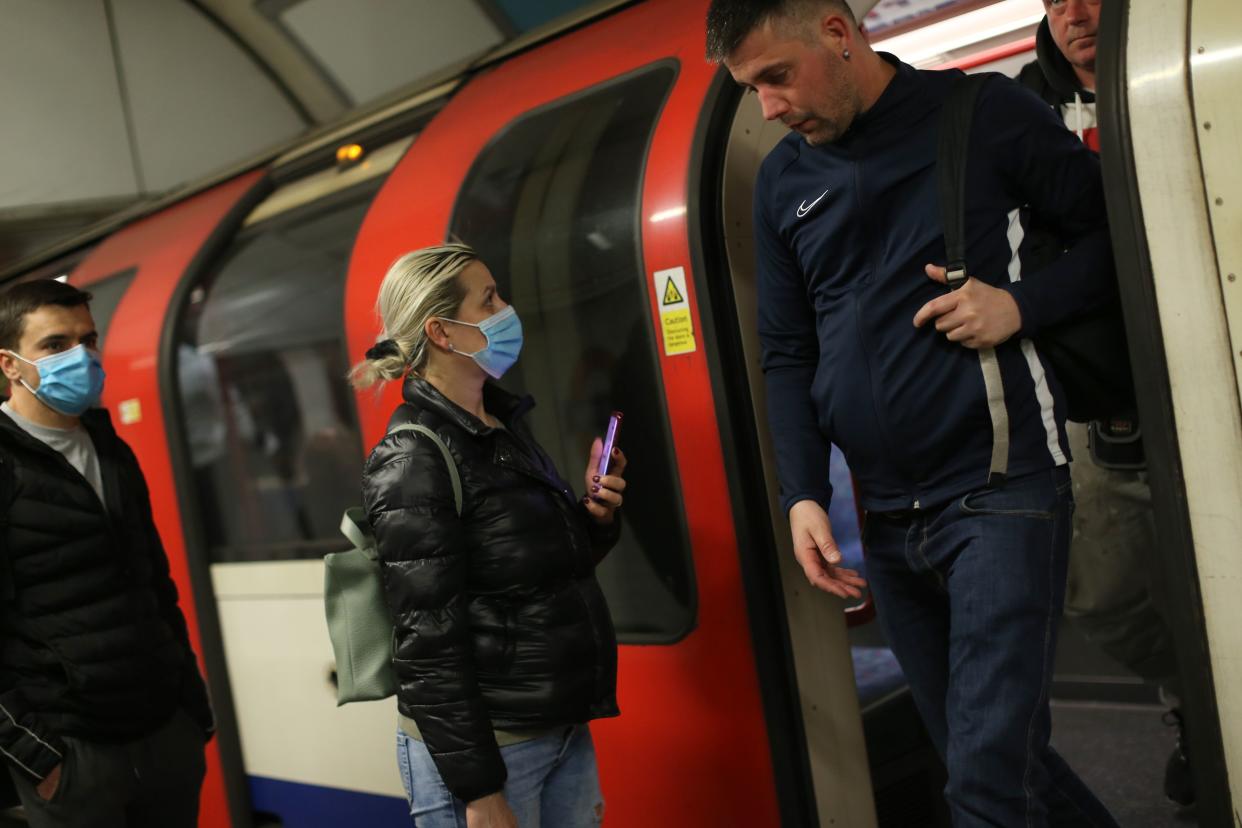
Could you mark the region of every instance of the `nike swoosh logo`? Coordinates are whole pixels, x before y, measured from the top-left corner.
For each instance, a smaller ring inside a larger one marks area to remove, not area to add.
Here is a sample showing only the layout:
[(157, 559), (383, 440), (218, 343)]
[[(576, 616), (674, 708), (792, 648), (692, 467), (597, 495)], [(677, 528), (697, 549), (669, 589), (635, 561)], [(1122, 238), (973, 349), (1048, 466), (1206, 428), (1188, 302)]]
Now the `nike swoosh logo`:
[(797, 211), (797, 217), (800, 218), (804, 217), (828, 194), (829, 190), (825, 190), (822, 194), (808, 205), (804, 200)]

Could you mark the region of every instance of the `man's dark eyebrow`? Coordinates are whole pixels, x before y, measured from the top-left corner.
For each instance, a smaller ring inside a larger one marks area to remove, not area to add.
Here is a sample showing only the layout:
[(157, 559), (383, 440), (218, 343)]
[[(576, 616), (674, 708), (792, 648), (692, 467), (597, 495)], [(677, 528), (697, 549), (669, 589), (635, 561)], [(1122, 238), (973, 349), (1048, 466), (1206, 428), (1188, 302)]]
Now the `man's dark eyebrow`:
[(36, 348), (45, 348), (69, 339), (68, 335), (62, 334), (51, 334), (43, 338), (36, 343)]
[(769, 79), (776, 73), (787, 71), (788, 66), (785, 62), (781, 61), (765, 67), (756, 75), (756, 81), (763, 81)]

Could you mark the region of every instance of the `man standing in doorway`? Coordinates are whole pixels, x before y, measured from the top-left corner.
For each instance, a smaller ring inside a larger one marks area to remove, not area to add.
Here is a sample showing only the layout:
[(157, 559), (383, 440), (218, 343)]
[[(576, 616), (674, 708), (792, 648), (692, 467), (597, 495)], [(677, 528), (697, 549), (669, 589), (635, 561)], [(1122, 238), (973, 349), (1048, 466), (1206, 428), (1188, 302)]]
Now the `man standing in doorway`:
[[(1075, 508), (1065, 612), (1105, 653), (1154, 686), (1170, 709), (1165, 718), (1178, 729), (1178, 740), (1166, 763), (1164, 789), (1169, 800), (1186, 807), (1195, 802), (1195, 791), (1185, 745), (1178, 664), (1172, 633), (1164, 615), (1167, 604), (1159, 574), (1153, 510), (1137, 420), (1132, 416), (1120, 416), (1086, 425), (1068, 423), (1067, 434), (1076, 460), (1073, 469)], [(1065, 125), (1093, 150), (1100, 151), (1096, 113), (1096, 52), (1101, 0), (1044, 0), (1046, 15), (1037, 32), (1036, 59), (1022, 68), (1017, 81), (1034, 91), (1059, 114)]]
[[(979, 92), (966, 179), (966, 232), (970, 279), (948, 291), (936, 169), (940, 109), (958, 74), (919, 71), (871, 50), (844, 0), (714, 0), (708, 14), (708, 58), (723, 63), (737, 82), (758, 95), (765, 118), (781, 120), (793, 130), (765, 160), (756, 183), (755, 222), (759, 320), (772, 435), (796, 554), (811, 584), (837, 595), (857, 595), (862, 580), (843, 568), (829, 521), (829, 442), (843, 448), (867, 512), (864, 540), (872, 588), (884, 628), (950, 776), (946, 793), (955, 826), (1115, 826), (1109, 814), (1051, 747), (1048, 690), (1064, 591), (1072, 502), (1061, 390), (1029, 337), (1069, 315), (1103, 305), (1115, 288), (1098, 161), (1038, 100), (1006, 79), (994, 79)], [(1036, 273), (1023, 269), (1024, 231), (1032, 211), (1052, 224), (1071, 249), (1054, 264)]]
[(214, 729), (212, 714), (151, 510), (148, 491), (135, 455), (113, 430), (107, 411), (97, 407), (104, 380), (87, 293), (53, 279), (19, 283), (0, 294), (0, 368), (9, 381), (11, 398), (0, 406), (0, 748), (30, 825), (36, 828), (195, 828), (200, 790), (205, 770), (204, 746)]

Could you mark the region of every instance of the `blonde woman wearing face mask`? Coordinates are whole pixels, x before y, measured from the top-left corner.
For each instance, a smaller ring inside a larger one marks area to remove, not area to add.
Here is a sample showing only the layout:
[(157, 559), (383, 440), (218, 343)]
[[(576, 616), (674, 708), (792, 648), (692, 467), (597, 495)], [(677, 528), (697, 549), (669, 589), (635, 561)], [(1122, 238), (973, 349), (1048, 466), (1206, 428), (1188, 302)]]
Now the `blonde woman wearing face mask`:
[[(602, 822), (603, 804), (588, 721), (615, 715), (616, 641), (608, 609), (593, 569), (618, 539), (626, 457), (615, 449), (609, 474), (596, 475), (603, 444), (595, 440), (586, 474), (586, 496), (576, 499), (524, 422), (532, 399), (513, 396), (493, 383), (518, 359), (523, 337), (517, 312), (503, 300), (489, 271), (468, 246), (452, 244), (415, 251), (399, 259), (384, 278), (377, 304), (385, 332), (350, 377), (357, 388), (404, 377), (402, 403), (390, 417), (389, 432), (371, 452), (364, 471), (362, 496), (379, 545), (386, 594), (396, 630), (394, 665), (399, 683), (398, 763), (416, 827), (521, 828), (590, 826)], [(392, 429), (403, 424), (427, 425), (449, 449), (460, 477), (462, 500), (458, 515), (450, 471), (438, 446), (419, 431)]]

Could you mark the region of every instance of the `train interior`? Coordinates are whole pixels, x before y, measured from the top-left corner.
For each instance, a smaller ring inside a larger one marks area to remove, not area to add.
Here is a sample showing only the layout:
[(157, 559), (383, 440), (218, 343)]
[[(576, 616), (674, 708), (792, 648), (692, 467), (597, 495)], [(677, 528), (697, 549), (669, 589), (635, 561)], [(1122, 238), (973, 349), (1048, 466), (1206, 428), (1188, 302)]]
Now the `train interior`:
[[(214, 602), (222, 660), (212, 689), (227, 688), (250, 814), (254, 826), (396, 825), (408, 822), (390, 749), (357, 750), (358, 733), (391, 733), (392, 710), (380, 704), (334, 707), (335, 674), (326, 640), (293, 647), (322, 626), (322, 555), (343, 548), (337, 526), (341, 509), (357, 500), (356, 484), (367, 448), (359, 400), (342, 381), (352, 361), (343, 309), (355, 243), (387, 178), (417, 146), (421, 132), (447, 98), (433, 98), (397, 129), (380, 130), (359, 162), (309, 164), (295, 152), (286, 177), (274, 176), (176, 290), (164, 323), (173, 356), (169, 437), (181, 445), (178, 478), (192, 493), (186, 526), (198, 527), (210, 583), (195, 593)], [(503, 384), (537, 397), (533, 431), (566, 475), (584, 464), (586, 447), (611, 408), (626, 411), (624, 444), (641, 449), (645, 462), (631, 465), (626, 536), (599, 572), (623, 646), (647, 654), (695, 636), (704, 586), (690, 519), (675, 505), (687, 498), (665, 389), (674, 380), (660, 357), (649, 290), (686, 290), (686, 282), (651, 280), (642, 254), (642, 182), (651, 135), (679, 75), (671, 62), (643, 67), (517, 119), (485, 145), (454, 194), (446, 235), (476, 245), (510, 302), (521, 309), (527, 337), (522, 361)], [(763, 120), (756, 100), (715, 78), (686, 216), (696, 248), (690, 282), (704, 321), (697, 347), (714, 350), (713, 380), (737, 456), (728, 459), (731, 503), (750, 503), (738, 541), (745, 578), (775, 578), (781, 597), (749, 606), (751, 629), (772, 629), (786, 675), (759, 680), (785, 684), (763, 707), (767, 723), (793, 721), (793, 736), (773, 737), (797, 780), (778, 782), (782, 817), (784, 825), (948, 826), (941, 792), (945, 777), (869, 601), (846, 609), (809, 589), (793, 561), (776, 502), (777, 485), (766, 427), (755, 318), (750, 214), (755, 170), (785, 129)], [(1052, 691), (1054, 744), (1126, 826), (1182, 826), (1215, 823), (1164, 798), (1165, 767), (1180, 735), (1168, 700), (1070, 622), (1063, 624)], [(1013, 72), (1032, 57), (1037, 1), (1005, 29), (930, 51), (921, 65)], [(833, 462), (833, 526), (850, 563), (866, 571), (849, 471), (838, 453)], [(136, 278), (127, 268), (88, 285), (105, 354), (112, 316)], [(67, 274), (94, 250), (90, 245), (21, 273), (20, 278)], [(877, 41), (905, 57), (922, 49), (917, 26)], [(348, 129), (322, 146), (354, 143)], [(324, 814), (348, 814), (351, 822), (332, 823)], [(25, 824), (14, 812), (0, 824)], [(796, 711), (771, 710), (789, 700)]]

